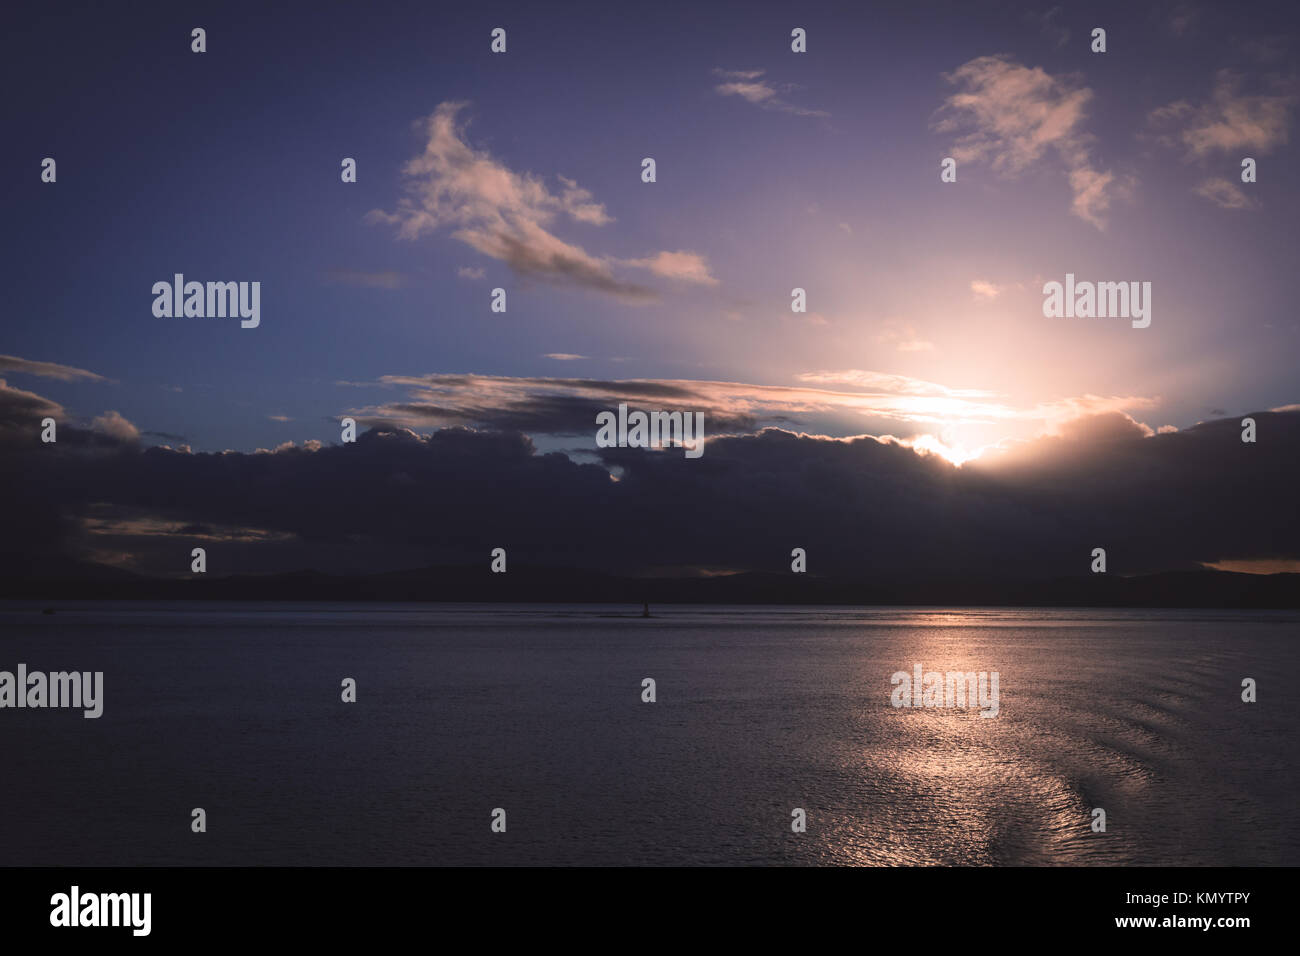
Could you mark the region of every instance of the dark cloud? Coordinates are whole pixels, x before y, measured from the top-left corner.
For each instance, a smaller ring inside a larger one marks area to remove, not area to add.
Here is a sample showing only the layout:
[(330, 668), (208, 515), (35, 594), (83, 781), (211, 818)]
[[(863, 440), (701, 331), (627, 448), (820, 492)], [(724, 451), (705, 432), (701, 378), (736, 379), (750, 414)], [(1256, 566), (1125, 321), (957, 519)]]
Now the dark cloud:
[[(210, 571), (241, 572), (307, 568), (359, 571), (486, 560), (492, 548), (506, 547), (513, 560), (631, 572), (672, 567), (786, 569), (793, 546), (808, 549), (811, 572), (825, 574), (913, 571), (1082, 573), (1094, 547), (1106, 547), (1112, 573), (1178, 568), (1233, 558), (1300, 558), (1300, 519), (1294, 501), (1300, 470), (1300, 411), (1256, 412), (1259, 442), (1244, 445), (1235, 419), (1210, 422), (1159, 436), (1120, 414), (1088, 416), (1053, 436), (1015, 444), (960, 469), (891, 441), (808, 437), (778, 430), (708, 440), (702, 459), (688, 459), (678, 450), (603, 449), (597, 463), (580, 463), (561, 453), (541, 454), (523, 433), (450, 427), (424, 437), (403, 429), (365, 431), (355, 444), (280, 448), (273, 452), (196, 454), (122, 441), (96, 431), (61, 426), (59, 444), (42, 446), (26, 425), (21, 441), (6, 441), (0, 461), (0, 490), (5, 526), (4, 563), (11, 571), (28, 569), (33, 553), (110, 561), (140, 570), (171, 573), (189, 564), (186, 536), (227, 528), (208, 542)], [(31, 396), (6, 389), (0, 422), (30, 413)], [(591, 422), (582, 403), (542, 408), (549, 421), (567, 413)]]
[(4, 379), (0, 379), (0, 442), (5, 446), (21, 444), (24, 440), (39, 441), (40, 430), (39, 421), (46, 417), (60, 418), (65, 414), (62, 406), (37, 394), (10, 386)]
[[(616, 396), (614, 400), (573, 395), (548, 394), (478, 406), (464, 404), (446, 405), (436, 402), (399, 402), (383, 406), (383, 415), (359, 419), (367, 426), (395, 425), (401, 422), (418, 423), (425, 426), (464, 425), (499, 431), (515, 431), (563, 436), (594, 435), (597, 414), (614, 408), (620, 399), (625, 399), (629, 410), (653, 411), (659, 407), (624, 396)], [(696, 406), (706, 410), (707, 427), (711, 432), (753, 432), (758, 424), (753, 416), (733, 413), (705, 406)]]
[(356, 410), (349, 413), (367, 427), (404, 427), (424, 429), (457, 425), (497, 431), (519, 431), (534, 435), (573, 436), (594, 436), (597, 415), (625, 403), (630, 410), (663, 410), (700, 411), (706, 415), (707, 434), (754, 432), (763, 425), (793, 420), (766, 408), (761, 417), (736, 407), (732, 395), (711, 383), (537, 377), (523, 378), (434, 374), (425, 376), (385, 376), (380, 383), (409, 387), (408, 399)]
[(498, 257), (508, 264), (519, 275), (560, 282), (570, 282), (578, 286), (609, 294), (634, 302), (650, 302), (659, 299), (658, 293), (645, 286), (613, 276), (605, 264), (591, 259), (578, 251), (547, 246), (540, 247), (504, 232), (495, 234), (495, 247), (498, 251)]

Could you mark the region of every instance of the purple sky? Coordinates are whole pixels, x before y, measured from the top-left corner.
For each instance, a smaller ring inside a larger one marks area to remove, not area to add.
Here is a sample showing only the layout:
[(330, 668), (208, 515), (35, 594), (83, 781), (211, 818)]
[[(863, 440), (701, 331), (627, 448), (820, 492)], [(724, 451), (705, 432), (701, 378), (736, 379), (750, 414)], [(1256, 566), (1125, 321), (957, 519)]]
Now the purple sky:
[[(126, 12), (28, 11), (6, 64), (11, 168), (4, 184), (12, 275), (0, 355), (5, 440), (32, 441), (43, 414), (135, 454), (165, 444), (173, 455), (337, 444), (340, 418), (428, 435), (445, 426), (523, 432), (535, 447), (625, 474), (594, 451), (594, 409), (633, 405), (705, 412), (710, 438), (776, 427), (817, 437), (892, 436), (922, 453), (998, 469), (1100, 434), (1148, 441), (1207, 422), (1296, 405), (1299, 338), (1292, 283), (1298, 190), (1288, 168), (1299, 85), (1293, 4), (899, 4), (847, 13), (832, 4), (545, 8), (504, 3), (462, 14), (410, 3), (380, 13), (237, 4), (210, 14), (141, 6)], [(180, 272), (193, 281), (260, 281), (261, 325), (243, 330), (236, 319), (156, 318), (151, 286)], [(1151, 283), (1151, 325), (1134, 329), (1127, 318), (1045, 318), (1043, 286), (1070, 273), (1080, 280)], [(1276, 557), (1287, 548), (1260, 541), (1223, 547), (1199, 561)], [(179, 499), (167, 514), (131, 504), (131, 522), (182, 520), (195, 503)], [(71, 491), (60, 511), (85, 526), (92, 490)], [(207, 53), (190, 52), (190, 29), (207, 30)], [(340, 182), (342, 158), (357, 159), (358, 182)], [(490, 52), (490, 31), (507, 29), (507, 53)], [(40, 161), (57, 160), (57, 183), (40, 182)], [(807, 30), (807, 53), (791, 52), (792, 28)], [(508, 311), (490, 311), (491, 289), (506, 289)], [(1092, 28), (1106, 29), (1106, 53), (1090, 51)], [(957, 182), (940, 182), (943, 158), (956, 159)], [(1241, 182), (1244, 157), (1256, 160), (1258, 182)], [(657, 181), (641, 182), (642, 158), (655, 158)], [(807, 312), (791, 312), (793, 288), (806, 290)]]

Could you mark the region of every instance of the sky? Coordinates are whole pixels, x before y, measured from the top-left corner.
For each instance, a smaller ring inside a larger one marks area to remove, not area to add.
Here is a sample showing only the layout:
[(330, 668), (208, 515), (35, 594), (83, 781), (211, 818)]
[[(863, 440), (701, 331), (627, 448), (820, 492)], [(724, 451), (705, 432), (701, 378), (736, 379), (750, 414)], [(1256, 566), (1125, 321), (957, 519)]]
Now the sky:
[[(287, 4), (133, 5), (127, 12), (53, 4), (20, 13), (5, 54), (7, 316), (0, 334), (0, 420), (16, 542), (159, 574), (175, 566), (167, 538), (210, 533), (241, 544), (240, 570), (273, 570), (315, 559), (360, 568), (448, 559), (515, 532), (540, 561), (576, 561), (589, 551), (578, 488), (634, 523), (658, 509), (735, 503), (741, 463), (768, 481), (744, 492), (759, 523), (821, 529), (840, 566), (867, 560), (834, 532), (861, 523), (860, 541), (901, 508), (897, 551), (915, 566), (976, 563), (989, 534), (1014, 540), (1005, 561), (1048, 550), (1067, 568), (1078, 546), (1049, 530), (1077, 523), (1080, 539), (1136, 501), (1202, 515), (1223, 505), (1186, 467), (1223, 471), (1215, 495), (1244, 495), (1259, 527), (1185, 539), (1144, 513), (1108, 533), (1133, 536), (1131, 569), (1259, 561), (1274, 569), (1298, 558), (1293, 503), (1299, 333), (1292, 282), (1298, 187), (1288, 172), (1300, 84), (1293, 5), (1178, 3), (981, 3), (656, 5), (378, 4), (372, 9)], [(501, 526), (468, 525), (454, 538), (410, 534), (372, 514), (344, 533), (323, 496), (329, 490), (356, 498), (411, 481), (410, 513), (438, 514), (474, 497), (474, 474), (531, 504)], [(595, 447), (595, 414), (618, 406), (704, 412), (708, 437), (702, 458)], [(260, 281), (261, 322), (154, 315), (152, 286), (180, 272), (190, 281)], [(1044, 316), (1044, 283), (1082, 280), (1150, 283), (1150, 320)], [(744, 568), (751, 541), (716, 548), (707, 521), (692, 555), (599, 539), (630, 567)], [(212, 488), (281, 468), (282, 505), (229, 502)], [(343, 490), (319, 476), (349, 451), (376, 456)], [(1143, 463), (1112, 501), (1086, 490), (1121, 463)], [(48, 413), (65, 429), (58, 449), (38, 445), (39, 419)], [(821, 515), (816, 476), (842, 491), (839, 514)], [(366, 440), (340, 447), (340, 418), (355, 417)], [(1238, 440), (1241, 417), (1267, 423), (1254, 447)], [(946, 558), (915, 541), (945, 528)], [(435, 451), (447, 484), (417, 463)], [(357, 182), (340, 181), (342, 159), (356, 159)], [(206, 52), (191, 52), (192, 28), (206, 30)], [(56, 182), (41, 182), (43, 158), (56, 159)], [(1256, 160), (1257, 181), (1241, 182), (1243, 158)], [(792, 289), (806, 290), (806, 312), (791, 311)], [(791, 51), (793, 28), (806, 30), (806, 52)], [(955, 159), (956, 182), (940, 181), (943, 159)], [(1106, 29), (1106, 52), (1092, 52), (1094, 27)], [(506, 52), (490, 50), (495, 27), (506, 30)], [(506, 290), (506, 312), (490, 309), (495, 288)], [(655, 182), (642, 181), (643, 158), (655, 159)]]

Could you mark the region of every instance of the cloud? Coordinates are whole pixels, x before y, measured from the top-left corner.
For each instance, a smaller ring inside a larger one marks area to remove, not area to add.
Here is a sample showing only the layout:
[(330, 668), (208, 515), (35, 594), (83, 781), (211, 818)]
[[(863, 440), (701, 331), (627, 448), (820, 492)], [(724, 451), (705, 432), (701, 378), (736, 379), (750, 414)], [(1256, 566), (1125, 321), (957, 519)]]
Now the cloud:
[(648, 410), (688, 409), (706, 411), (712, 430), (753, 431), (759, 424), (752, 411), (757, 408), (772, 412), (765, 421), (783, 420), (779, 401), (770, 408), (760, 399), (745, 397), (746, 387), (684, 380), (622, 380), (441, 374), (418, 376), (384, 376), (380, 382), (407, 388), (405, 399), (349, 410), (348, 414), (367, 426), (393, 426), (415, 429), (460, 426), (551, 435), (594, 436), (597, 412), (616, 408), (621, 403)]
[(495, 233), (468, 233), (464, 231), (456, 234), (483, 253), (506, 262), (517, 274), (570, 284), (635, 302), (648, 302), (659, 298), (655, 291), (643, 285), (614, 277), (609, 261), (594, 258), (578, 247), (565, 243), (533, 223), (518, 223), (519, 234)]
[(1127, 183), (1117, 183), (1114, 174), (1108, 171), (1101, 172), (1085, 166), (1070, 170), (1068, 179), (1074, 195), (1071, 204), (1072, 213), (1100, 229), (1105, 227), (1104, 213), (1108, 210), (1113, 196), (1127, 198), (1131, 193), (1131, 185)]
[(371, 210), (367, 220), (395, 225), (400, 238), (411, 240), (446, 227), (456, 239), (483, 254), (506, 263), (516, 274), (605, 293), (632, 303), (656, 300), (657, 291), (616, 274), (615, 269), (646, 269), (653, 274), (699, 282), (713, 282), (703, 258), (691, 252), (658, 252), (643, 258), (622, 260), (611, 256), (599, 256), (558, 237), (553, 230), (563, 220), (595, 228), (613, 222), (604, 205), (570, 178), (558, 176), (559, 189), (553, 189), (538, 175), (514, 172), (488, 153), (468, 145), (458, 118), (466, 103), (445, 101), (421, 124), (426, 138), (424, 152), (407, 162), (402, 170), (407, 191), (394, 212)]
[(1265, 154), (1288, 142), (1290, 117), (1297, 101), (1297, 83), (1294, 77), (1272, 79), (1272, 93), (1252, 96), (1243, 94), (1244, 77), (1226, 68), (1217, 72), (1210, 100), (1198, 106), (1183, 99), (1155, 109), (1148, 115), (1148, 125), (1158, 133), (1158, 139), (1166, 145), (1182, 147), (1188, 160), (1202, 160), (1217, 154), (1238, 152), (1244, 150)]
[(587, 356), (571, 353), (546, 353), (543, 357), (554, 360), (563, 361), (569, 361), (582, 360), (587, 358)]
[(30, 360), (8, 355), (0, 355), (0, 373), (7, 372), (32, 375), (66, 381), (108, 382), (109, 380), (93, 372), (69, 366), (48, 362)]
[(710, 274), (708, 265), (704, 258), (694, 253), (686, 251), (667, 252), (661, 251), (653, 256), (642, 259), (631, 259), (621, 260), (623, 264), (646, 269), (659, 276), (677, 281), (707, 285), (717, 285), (718, 281)]
[(1105, 215), (1113, 199), (1127, 195), (1132, 182), (1117, 180), (1112, 173), (1094, 169), (1091, 153), (1093, 137), (1083, 129), (1093, 92), (1070, 76), (1049, 74), (1039, 67), (1028, 68), (1004, 56), (984, 56), (969, 61), (943, 77), (957, 89), (938, 111), (933, 127), (939, 133), (963, 132), (951, 148), (951, 155), (959, 162), (986, 162), (997, 173), (1011, 178), (1040, 163), (1047, 154), (1054, 154), (1065, 168), (1073, 196), (1071, 212), (1099, 229), (1105, 229)]
[(1049, 434), (1071, 441), (1097, 444), (1102, 442), (1149, 437), (1155, 434), (1154, 430), (1122, 411), (1114, 410), (1069, 418), (1056, 424), (1050, 429)]
[(1229, 559), (1224, 561), (1204, 562), (1202, 566), (1215, 570), (1243, 573), (1261, 574), (1300, 573), (1300, 560), (1294, 559), (1249, 559), (1239, 560)]
[[(810, 550), (822, 574), (975, 573), (1085, 574), (1091, 549), (1103, 541), (1115, 571), (1120, 573), (1236, 561), (1295, 561), (1300, 555), (1300, 513), (1292, 506), (1300, 469), (1300, 412), (1255, 412), (1261, 431), (1272, 437), (1244, 454), (1224, 454), (1241, 443), (1236, 420), (1209, 421), (1175, 433), (1155, 434), (1128, 416), (1112, 410), (1078, 419), (956, 469), (924, 438), (905, 440), (886, 435), (831, 439), (772, 428), (733, 437), (710, 437), (702, 459), (635, 449), (601, 449), (596, 463), (581, 463), (560, 452), (542, 453), (523, 434), (450, 427), (422, 436), (401, 428), (370, 429), (349, 445), (282, 446), (262, 452), (185, 453), (68, 429), (57, 445), (42, 447), (29, 436), (0, 455), (0, 517), (6, 529), (0, 564), (7, 575), (21, 578), (48, 561), (102, 557), (152, 573), (175, 573), (186, 564), (185, 537), (220, 539), (222, 567), (246, 573), (303, 568), (368, 572), (433, 564), (475, 562), (491, 543), (506, 542), (515, 561), (568, 566), (583, 560), (603, 570), (629, 572), (684, 565), (778, 570), (791, 539)], [(700, 392), (704, 383), (587, 383), (602, 394), (614, 389), (671, 401)], [(902, 381), (893, 385), (943, 393), (942, 385)]]
[(1194, 193), (1209, 200), (1219, 207), (1227, 209), (1244, 209), (1251, 208), (1256, 205), (1236, 183), (1223, 178), (1211, 178), (1203, 181), (1192, 189)]
[(761, 77), (765, 76), (766, 70), (731, 71), (715, 68), (713, 73), (727, 81), (714, 86), (714, 91), (724, 96), (736, 96), (763, 109), (790, 113), (795, 115), (825, 118), (831, 116), (827, 111), (804, 108), (788, 102), (779, 93), (793, 91), (797, 87), (788, 84), (779, 89)]
[(470, 280), (480, 280), (486, 277), (486, 271), (480, 267), (460, 267), (457, 272), (458, 277)]
[(92, 428), (97, 431), (116, 440), (126, 442), (133, 442), (138, 441), (140, 434), (139, 429), (116, 411), (108, 411), (103, 414), (94, 418), (92, 422)]
[(1060, 21), (1064, 10), (1062, 6), (1058, 5), (1041, 12), (1033, 11), (1026, 12), (1025, 17), (1026, 21), (1038, 27), (1040, 33), (1045, 40), (1057, 48), (1063, 47), (1069, 42), (1070, 32)]
[[(56, 423), (57, 446), (100, 446), (106, 443), (138, 442), (140, 431), (117, 411), (108, 411), (96, 417), (86, 426), (68, 413), (61, 404), (32, 392), (10, 386), (4, 379), (0, 379), (0, 458), (10, 450), (34, 444), (38, 448), (47, 447), (40, 440), (42, 419), (53, 418)], [(61, 373), (47, 376), (62, 379)], [(64, 366), (52, 366), (58, 370)]]
[(1181, 37), (1187, 34), (1196, 24), (1201, 13), (1190, 4), (1179, 3), (1174, 8), (1167, 23), (1168, 30), (1174, 37)]
[(977, 279), (970, 282), (970, 289), (977, 299), (986, 300), (991, 300), (997, 298), (1001, 291), (1001, 288), (995, 284), (986, 280)]
[(65, 411), (61, 405), (37, 394), (10, 386), (4, 379), (0, 379), (0, 442), (7, 445), (33, 440), (39, 433), (41, 420), (47, 417), (60, 421), (65, 418)]
[(770, 103), (776, 95), (775, 89), (763, 82), (753, 81), (749, 82), (729, 82), (715, 86), (715, 91), (723, 95), (736, 95), (755, 105), (765, 105)]
[(935, 383), (903, 375), (855, 369), (827, 370), (802, 373), (795, 377), (800, 381), (821, 384), (851, 385), (879, 392), (904, 395), (917, 395), (974, 398), (985, 398), (995, 396), (994, 392), (976, 389), (955, 389)]
[(293, 418), (282, 414), (277, 414), (273, 415), (269, 415), (266, 417), (270, 420), (283, 423), (293, 421)]
[(913, 434), (968, 425), (1001, 426), (1004, 432), (1024, 431), (1037, 424), (1046, 427), (1071, 418), (1115, 410), (1136, 411), (1155, 407), (1159, 399), (1149, 396), (1072, 396), (1024, 404), (987, 389), (952, 387), (904, 375), (857, 369), (809, 371), (796, 376), (797, 385), (768, 385), (700, 380), (515, 377), (470, 374), (388, 375), (377, 383), (405, 390), (403, 396), (345, 412), (367, 427), (398, 427), (416, 430), (457, 426), (594, 439), (596, 414), (624, 403), (645, 410), (689, 410), (704, 412), (711, 433), (752, 433), (769, 426), (796, 428), (814, 433), (852, 435), (880, 426)]
[[(1127, 415), (1129, 410), (1152, 409), (1161, 404), (1158, 396), (1099, 396), (1087, 394), (1082, 396), (1039, 402), (1024, 412), (1031, 420), (1047, 422), (1050, 433), (1059, 423), (1095, 416), (1119, 413)], [(1140, 425), (1142, 429), (1149, 431), (1148, 426)]]
[(395, 271), (369, 272), (338, 268), (328, 270), (326, 274), (327, 280), (334, 283), (376, 288), (396, 289), (405, 284), (406, 278), (403, 274)]
[(935, 347), (933, 343), (921, 337), (911, 325), (896, 318), (892, 318), (885, 321), (881, 332), (877, 337), (878, 342), (892, 346), (899, 352), (911, 352), (932, 351)]
[(1285, 36), (1277, 35), (1234, 38), (1231, 45), (1233, 49), (1242, 55), (1261, 64), (1272, 64), (1282, 59), (1286, 56), (1289, 43)]

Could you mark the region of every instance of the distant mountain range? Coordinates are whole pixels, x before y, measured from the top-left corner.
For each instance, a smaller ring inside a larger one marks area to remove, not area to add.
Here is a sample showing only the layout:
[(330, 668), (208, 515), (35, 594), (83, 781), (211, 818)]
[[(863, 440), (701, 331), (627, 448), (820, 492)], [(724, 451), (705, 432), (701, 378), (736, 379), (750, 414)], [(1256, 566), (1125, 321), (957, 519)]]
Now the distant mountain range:
[(755, 572), (697, 577), (622, 577), (583, 569), (512, 565), (507, 573), (491, 573), (485, 565), (436, 567), (363, 575), (327, 574), (310, 570), (268, 575), (196, 576), (185, 579), (159, 579), (94, 564), (72, 564), (56, 568), (33, 568), (28, 575), (0, 577), (0, 598), (56, 601), (73, 599), (491, 602), (783, 604), (1249, 608), (1300, 608), (1300, 574), (1255, 575), (1206, 570), (1170, 572), (1125, 577), (1109, 574), (1037, 579), (997, 576), (903, 574), (865, 577), (828, 577), (809, 574)]

